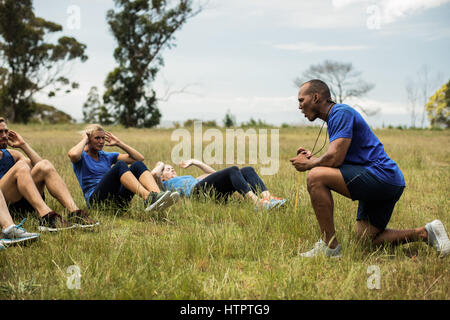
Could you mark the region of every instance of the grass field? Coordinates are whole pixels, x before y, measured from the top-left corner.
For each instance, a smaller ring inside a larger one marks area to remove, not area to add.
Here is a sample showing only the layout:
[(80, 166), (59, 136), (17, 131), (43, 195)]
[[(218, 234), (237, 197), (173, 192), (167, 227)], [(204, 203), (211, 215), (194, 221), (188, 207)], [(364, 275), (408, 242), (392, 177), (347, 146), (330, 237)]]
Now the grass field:
[[(52, 234), (41, 234), (41, 240), (25, 247), (16, 246), (0, 252), (0, 299), (450, 299), (449, 257), (441, 259), (436, 252), (424, 243), (412, 243), (404, 246), (374, 248), (357, 240), (354, 231), (357, 203), (335, 194), (335, 220), (337, 235), (343, 250), (343, 257), (339, 260), (298, 258), (298, 252), (309, 250), (319, 238), (319, 231), (305, 185), (306, 174), (301, 175), (298, 211), (294, 212), (298, 175), (288, 161), (295, 153), (298, 146), (312, 147), (319, 128), (282, 128), (280, 132), (280, 167), (277, 175), (262, 177), (273, 195), (289, 199), (287, 206), (277, 211), (255, 212), (251, 204), (235, 201), (223, 206), (213, 202), (183, 200), (165, 214), (149, 215), (144, 212), (142, 202), (135, 197), (128, 212), (121, 212), (112, 208), (98, 208), (89, 212), (102, 223), (95, 231), (74, 230)], [(450, 230), (450, 131), (398, 130), (376, 130), (388, 153), (399, 165), (405, 176), (407, 187), (395, 210), (388, 227), (399, 228), (419, 227), (437, 218)], [(42, 157), (51, 160), (66, 183), (79, 207), (87, 208), (66, 152), (79, 141), (81, 126), (22, 126), (9, 124), (9, 128), (19, 132)], [(172, 130), (146, 130), (110, 128), (118, 137), (138, 150), (146, 157), (145, 163), (151, 168), (158, 160), (170, 162), (170, 155), (175, 142), (170, 141)], [(81, 272), (80, 289), (69, 289), (67, 267), (77, 265)], [(372, 275), (367, 269), (376, 265), (380, 271), (380, 289), (368, 289), (367, 282)], [(37, 230), (37, 217), (30, 213), (24, 227), (31, 231)], [(50, 207), (64, 215), (66, 214), (60, 204), (46, 194)], [(200, 169), (178, 169), (178, 174), (200, 175)], [(213, 165), (217, 170), (226, 166)]]

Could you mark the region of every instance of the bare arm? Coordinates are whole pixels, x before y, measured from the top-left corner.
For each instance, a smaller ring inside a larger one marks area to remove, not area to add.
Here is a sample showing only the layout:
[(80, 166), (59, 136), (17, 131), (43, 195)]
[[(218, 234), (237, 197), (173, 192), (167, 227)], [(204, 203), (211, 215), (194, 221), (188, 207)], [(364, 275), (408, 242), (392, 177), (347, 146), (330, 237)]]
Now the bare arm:
[(144, 156), (136, 150), (130, 146), (129, 146), (120, 140), (111, 133), (109, 132), (105, 132), (105, 139), (108, 143), (107, 146), (116, 146), (120, 148), (127, 153), (125, 154), (119, 154), (117, 161), (123, 161), (128, 164), (134, 163), (136, 161), (142, 161), (144, 160)]
[(160, 161), (158, 161), (155, 166), (151, 172), (151, 173), (155, 179), (160, 179), (163, 171), (164, 169), (164, 163)]
[(318, 158), (311, 156), (311, 154), (306, 151), (301, 151), (297, 157), (290, 159), (295, 168), (299, 171), (306, 171), (318, 166), (331, 167), (336, 168), (342, 165), (351, 142), (351, 138), (340, 138), (331, 142), (329, 148), (325, 154)]
[(192, 165), (193, 165), (201, 169), (204, 173), (209, 174), (216, 172), (216, 170), (215, 170), (201, 161), (194, 159), (189, 159), (191, 160), (186, 160), (181, 162), (180, 165), (183, 168), (187, 168)]
[[(8, 140), (9, 138), (8, 143), (10, 147), (21, 149), (30, 160), (31, 161), (31, 165), (32, 167), (37, 163), (42, 160), (42, 159), (32, 147), (27, 143), (25, 141), (18, 133), (12, 130), (9, 131)], [(13, 156), (16, 162), (19, 160), (25, 160), (25, 157), (19, 152), (15, 152)]]
[(164, 163), (160, 161), (158, 161), (155, 166), (151, 173), (153, 176), (159, 188), (163, 191), (164, 187), (162, 183), (161, 176), (164, 169)]
[(70, 158), (71, 162), (75, 163), (79, 161), (81, 158), (82, 152), (87, 143), (88, 143), (89, 139), (86, 133), (83, 133), (82, 140), (72, 148), (70, 149), (68, 153), (68, 157)]

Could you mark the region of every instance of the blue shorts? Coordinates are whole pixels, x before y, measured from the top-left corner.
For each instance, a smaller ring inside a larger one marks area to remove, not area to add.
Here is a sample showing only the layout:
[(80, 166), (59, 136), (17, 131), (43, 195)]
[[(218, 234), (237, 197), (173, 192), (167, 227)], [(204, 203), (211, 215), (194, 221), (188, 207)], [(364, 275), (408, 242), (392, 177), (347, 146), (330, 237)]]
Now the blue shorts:
[(357, 220), (367, 220), (373, 226), (382, 231), (385, 229), (391, 217), (395, 205), (402, 195), (405, 186), (397, 186), (383, 182), (378, 179), (364, 167), (359, 165), (354, 165), (344, 164), (339, 168), (344, 178), (346, 184), (351, 196), (352, 200), (359, 200), (357, 216)]

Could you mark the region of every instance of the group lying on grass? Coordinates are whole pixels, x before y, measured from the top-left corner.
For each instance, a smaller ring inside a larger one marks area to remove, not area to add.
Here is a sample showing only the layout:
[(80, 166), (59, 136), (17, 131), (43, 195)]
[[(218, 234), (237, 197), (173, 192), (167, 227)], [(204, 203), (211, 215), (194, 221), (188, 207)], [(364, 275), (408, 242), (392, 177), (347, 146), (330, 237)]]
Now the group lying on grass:
[[(333, 218), (334, 205), (331, 190), (351, 199), (359, 201), (356, 222), (357, 235), (362, 238), (369, 238), (375, 246), (386, 243), (397, 244), (424, 241), (436, 249), (441, 256), (450, 254), (450, 241), (441, 221), (435, 220), (422, 227), (399, 230), (386, 228), (395, 206), (405, 187), (405, 180), (398, 166), (386, 153), (382, 144), (359, 113), (348, 105), (333, 102), (327, 85), (322, 80), (310, 80), (301, 86), (298, 94), (299, 108), (310, 122), (318, 118), (326, 122), (329, 139), (329, 148), (321, 157), (316, 157), (314, 152), (301, 147), (297, 151), (297, 156), (289, 161), (298, 172), (309, 171), (307, 178), (307, 187), (322, 236), (313, 249), (299, 255), (306, 258), (321, 255), (336, 258), (341, 257), (341, 249), (336, 236)], [(253, 203), (256, 209), (268, 210), (282, 207), (287, 200), (272, 196), (264, 183), (252, 167), (239, 168), (235, 166), (217, 171), (197, 159), (184, 160), (180, 165), (183, 169), (195, 165), (205, 173), (195, 179), (192, 175), (178, 176), (172, 166), (159, 161), (151, 172), (143, 162), (143, 155), (98, 125), (89, 125), (83, 133), (81, 141), (69, 150), (68, 154), (88, 207), (107, 200), (121, 207), (127, 207), (135, 194), (142, 199), (147, 211), (163, 210), (177, 203), (181, 196), (190, 197), (209, 195), (225, 200), (235, 193)], [(66, 185), (50, 162), (41, 158), (24, 140), (17, 132), (8, 129), (5, 119), (0, 118), (0, 222), (2, 229), (0, 249), (10, 244), (39, 239), (39, 233), (30, 233), (22, 228), (23, 221), (18, 225), (14, 224), (9, 212), (37, 212), (39, 219), (39, 231), (56, 231), (75, 228), (92, 228), (99, 225), (98, 221), (93, 221), (85, 210), (81, 210), (74, 201)], [(54, 212), (45, 202), (44, 187), (69, 213), (66, 219)], [(102, 151), (105, 146), (120, 148), (124, 153)], [(22, 149), (22, 153), (13, 149)]]

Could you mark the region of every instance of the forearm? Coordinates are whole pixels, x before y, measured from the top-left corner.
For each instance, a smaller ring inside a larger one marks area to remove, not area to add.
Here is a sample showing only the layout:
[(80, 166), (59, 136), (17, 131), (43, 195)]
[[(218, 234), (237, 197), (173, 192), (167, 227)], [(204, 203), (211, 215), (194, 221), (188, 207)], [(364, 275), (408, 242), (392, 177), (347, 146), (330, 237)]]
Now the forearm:
[(309, 170), (315, 167), (320, 167), (318, 166), (325, 167), (330, 167), (335, 168), (340, 167), (343, 161), (338, 158), (335, 154), (326, 152), (325, 154), (318, 158), (312, 157), (308, 160), (310, 160), (309, 165)]
[(151, 172), (152, 174), (155, 178), (156, 180), (156, 178), (160, 178), (162, 174), (164, 168), (164, 164), (159, 164), (155, 166)]
[(209, 166), (202, 162), (194, 159), (193, 161), (193, 165), (194, 165), (202, 170), (206, 173), (208, 174), (216, 172), (216, 170), (215, 170)]
[(80, 159), (85, 146), (88, 142), (88, 140), (87, 138), (83, 138), (79, 143), (69, 150), (68, 155), (72, 162), (76, 162)]
[(117, 144), (117, 148), (118, 147), (125, 151), (129, 156), (130, 157), (136, 161), (142, 161), (144, 160), (144, 156), (136, 150), (133, 148), (122, 142), (121, 142)]
[(31, 146), (26, 143), (20, 147), (21, 149), (30, 160), (31, 161), (31, 165), (33, 166), (43, 159), (31, 148)]

